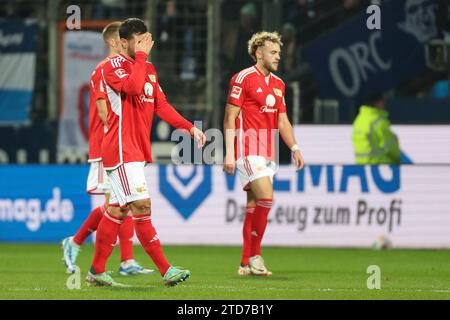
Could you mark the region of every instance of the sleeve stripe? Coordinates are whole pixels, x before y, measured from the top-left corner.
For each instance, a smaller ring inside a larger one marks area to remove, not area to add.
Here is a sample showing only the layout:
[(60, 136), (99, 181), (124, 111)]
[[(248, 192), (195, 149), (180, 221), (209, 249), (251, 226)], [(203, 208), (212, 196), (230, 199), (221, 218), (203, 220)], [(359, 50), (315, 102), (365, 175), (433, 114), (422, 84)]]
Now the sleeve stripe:
[(256, 71), (253, 66), (250, 68), (246, 69), (240, 72), (238, 75), (236, 79), (236, 83), (242, 83), (246, 76)]

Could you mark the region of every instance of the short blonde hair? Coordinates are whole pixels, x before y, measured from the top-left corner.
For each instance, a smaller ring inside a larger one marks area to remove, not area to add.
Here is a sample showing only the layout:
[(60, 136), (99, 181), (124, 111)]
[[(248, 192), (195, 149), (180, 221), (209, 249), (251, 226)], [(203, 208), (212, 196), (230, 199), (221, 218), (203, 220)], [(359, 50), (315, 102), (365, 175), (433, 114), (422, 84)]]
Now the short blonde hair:
[(106, 43), (111, 39), (117, 37), (119, 37), (119, 33), (118, 32), (120, 27), (122, 23), (119, 21), (115, 21), (105, 26), (102, 32), (102, 36), (105, 43)]
[(254, 61), (256, 61), (256, 50), (260, 47), (264, 46), (266, 41), (269, 41), (278, 44), (279, 44), (281, 48), (283, 45), (280, 34), (277, 32), (271, 32), (264, 31), (256, 33), (255, 33), (248, 42), (248, 52)]

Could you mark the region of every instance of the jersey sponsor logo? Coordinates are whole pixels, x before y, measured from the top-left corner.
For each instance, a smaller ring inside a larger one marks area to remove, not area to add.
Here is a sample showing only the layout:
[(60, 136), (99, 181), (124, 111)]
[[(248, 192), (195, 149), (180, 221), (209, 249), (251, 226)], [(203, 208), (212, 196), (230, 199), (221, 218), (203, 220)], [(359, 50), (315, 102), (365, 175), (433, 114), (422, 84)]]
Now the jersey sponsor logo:
[(256, 92), (258, 93), (262, 93), (264, 91), (259, 87)]
[(276, 101), (275, 97), (271, 94), (268, 94), (266, 98), (266, 104), (268, 107), (272, 107), (275, 106)]
[(141, 95), (139, 99), (141, 103), (154, 103), (154, 98), (148, 98), (144, 95)]
[(144, 86), (144, 92), (146, 96), (152, 96), (153, 94), (153, 90), (154, 92), (153, 86), (148, 82), (146, 82)]
[(149, 78), (151, 82), (157, 83), (156, 82), (156, 76), (154, 75), (148, 75)]
[(268, 107), (269, 106), (261, 106), (260, 111), (260, 113), (276, 113), (277, 111), (277, 109)]
[(140, 96), (140, 102), (143, 103), (147, 102), (150, 103), (154, 103), (154, 98), (152, 97), (153, 95), (154, 89), (152, 85), (148, 82), (146, 82), (144, 86), (144, 94)]
[(275, 105), (276, 101), (275, 97), (271, 94), (268, 94), (266, 98), (266, 104), (265, 106), (261, 106), (260, 111), (260, 113), (276, 113), (277, 111), (277, 109), (272, 107), (276, 106)]
[(128, 72), (127, 74), (126, 70), (122, 69), (116, 69), (114, 73), (120, 78), (125, 78), (123, 77), (128, 76)]
[(282, 91), (279, 89), (273, 88), (273, 90), (275, 94), (276, 95), (280, 97), (282, 97)]
[(212, 167), (208, 165), (202, 166), (185, 166), (159, 165), (159, 180), (160, 192), (179, 214), (186, 220), (188, 219), (208, 197), (212, 191)]
[(237, 99), (239, 99), (242, 91), (242, 88), (237, 86), (233, 86), (232, 89), (230, 96), (231, 97)]

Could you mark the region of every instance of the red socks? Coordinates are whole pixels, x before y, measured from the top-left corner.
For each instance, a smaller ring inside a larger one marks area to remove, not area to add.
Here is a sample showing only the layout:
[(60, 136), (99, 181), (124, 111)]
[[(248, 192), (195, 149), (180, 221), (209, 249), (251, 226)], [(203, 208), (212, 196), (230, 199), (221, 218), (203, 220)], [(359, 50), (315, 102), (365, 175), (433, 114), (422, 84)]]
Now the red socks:
[(251, 245), (250, 256), (261, 255), (261, 244), (267, 224), (267, 218), (269, 213), (272, 206), (272, 199), (257, 199), (256, 206), (253, 214), (252, 222), (251, 241)]
[(73, 242), (78, 245), (82, 245), (86, 238), (93, 232), (97, 229), (101, 220), (106, 209), (104, 205), (103, 205), (94, 209), (78, 231), (73, 238)]
[(105, 272), (106, 262), (112, 251), (117, 241), (117, 238), (120, 226), (122, 222), (119, 218), (111, 216), (109, 212), (105, 211), (104, 217), (98, 226), (96, 237), (95, 249), (94, 258), (91, 270), (97, 274)]
[(121, 255), (121, 260), (122, 262), (133, 259), (133, 245), (134, 227), (133, 220), (131, 216), (126, 216), (123, 220), (120, 226), (118, 235)]
[[(133, 221), (131, 216), (127, 216), (122, 222), (121, 226), (120, 226), (118, 235), (120, 241), (121, 261), (124, 261), (133, 259), (133, 243), (132, 239), (134, 235), (134, 228)], [(97, 230), (106, 210), (105, 206), (103, 205), (94, 209), (78, 231), (73, 238), (73, 242), (78, 245), (82, 245), (88, 236), (93, 232)]]
[(159, 270), (163, 277), (170, 266), (170, 265), (165, 258), (162, 249), (160, 242), (155, 229), (151, 223), (151, 219), (149, 215), (135, 215), (133, 217), (136, 234), (140, 242), (144, 249), (151, 258)]
[(252, 219), (254, 214), (255, 208), (256, 207), (247, 207), (246, 212), (245, 218), (243, 226), (243, 242), (242, 251), (241, 266), (245, 266), (249, 264), (249, 259), (251, 256), (251, 248), (252, 238), (251, 234), (252, 228)]

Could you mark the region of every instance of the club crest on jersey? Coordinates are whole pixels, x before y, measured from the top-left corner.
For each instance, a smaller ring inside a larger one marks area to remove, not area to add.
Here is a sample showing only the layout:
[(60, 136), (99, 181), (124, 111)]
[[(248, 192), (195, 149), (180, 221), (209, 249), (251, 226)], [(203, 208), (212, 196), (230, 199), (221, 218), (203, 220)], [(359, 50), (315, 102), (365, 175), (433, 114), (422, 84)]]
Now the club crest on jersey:
[(230, 96), (236, 99), (239, 99), (242, 91), (242, 88), (237, 86), (233, 86), (232, 89)]
[(154, 75), (148, 75), (148, 76), (150, 80), (150, 81), (155, 83), (156, 81), (156, 76)]
[(280, 97), (282, 97), (282, 91), (279, 89), (273, 88), (273, 90), (275, 94), (276, 95)]
[(116, 71), (115, 69), (115, 74), (120, 78), (122, 78), (128, 75), (128, 73), (123, 69), (117, 69)]

